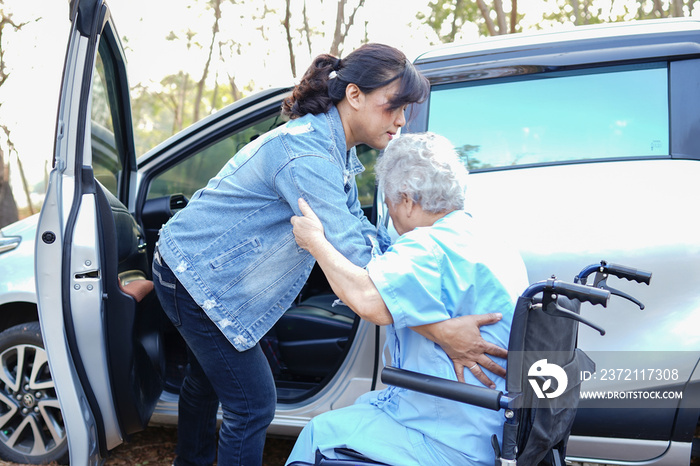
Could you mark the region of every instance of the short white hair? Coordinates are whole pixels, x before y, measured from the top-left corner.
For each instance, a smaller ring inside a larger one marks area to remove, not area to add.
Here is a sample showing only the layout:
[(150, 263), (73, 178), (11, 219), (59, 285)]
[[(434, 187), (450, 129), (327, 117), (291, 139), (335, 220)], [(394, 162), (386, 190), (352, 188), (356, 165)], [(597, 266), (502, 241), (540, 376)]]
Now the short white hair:
[(393, 203), (399, 203), (403, 194), (416, 202), (427, 212), (436, 213), (464, 209), (466, 182), (468, 171), (461, 161), (453, 146), (447, 138), (433, 132), (404, 134), (391, 141), (376, 164), (375, 171), (379, 186), (387, 199)]

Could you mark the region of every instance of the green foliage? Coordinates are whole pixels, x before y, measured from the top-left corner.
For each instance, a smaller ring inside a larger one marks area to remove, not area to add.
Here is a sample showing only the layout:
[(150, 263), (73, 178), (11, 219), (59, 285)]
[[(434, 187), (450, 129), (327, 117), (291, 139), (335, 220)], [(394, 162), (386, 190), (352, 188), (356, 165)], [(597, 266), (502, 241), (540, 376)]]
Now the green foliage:
[(442, 43), (446, 43), (453, 42), (457, 34), (467, 22), (476, 23), (480, 17), (480, 13), (478, 8), (476, 2), (460, 0), (437, 0), (429, 2), (430, 14), (427, 16), (420, 12), (415, 16), (433, 29)]
[(492, 166), (491, 164), (484, 163), (474, 156), (478, 153), (480, 149), (480, 145), (471, 145), (467, 144), (460, 147), (456, 148), (456, 150), (462, 162), (467, 168), (469, 170), (484, 168), (488, 168)]
[[(194, 123), (194, 101), (196, 94), (196, 82), (192, 76), (182, 71), (175, 75), (169, 75), (162, 79), (159, 86), (153, 89), (140, 84), (131, 89), (132, 110), (136, 151), (137, 156), (141, 155), (169, 137)], [(218, 85), (214, 87), (205, 87), (202, 97), (204, 112), (199, 116), (201, 118), (232, 103), (236, 100), (233, 95), (231, 88)], [(241, 97), (252, 93), (253, 84), (251, 83), (243, 89)]]
[(365, 171), (356, 177), (356, 182), (358, 189), (358, 196), (362, 206), (368, 206), (373, 203), (376, 184), (374, 167), (379, 153), (379, 151), (363, 144), (357, 147), (357, 154), (360, 161), (365, 168)]
[(565, 24), (588, 25), (623, 21), (634, 19), (634, 12), (630, 12), (630, 1), (614, 1), (604, 4), (599, 3), (592, 0), (556, 0), (557, 9), (551, 13), (543, 15), (542, 19), (545, 23), (550, 22)]
[[(568, 24), (583, 25), (659, 18), (673, 16), (690, 16), (698, 0), (611, 0), (607, 3), (594, 0), (545, 0), (537, 3), (546, 7), (546, 12), (532, 22), (532, 29), (542, 29), (555, 24)], [(451, 42), (458, 38), (460, 30), (469, 22), (477, 25), (481, 37), (490, 35), (485, 19), (478, 6), (477, 0), (434, 0), (429, 3), (430, 14), (418, 13), (415, 17), (435, 31), (441, 42), (446, 43)], [(495, 2), (484, 0), (490, 19), (495, 21), (496, 15)], [(516, 13), (516, 24), (514, 32), (520, 32), (524, 29), (520, 24), (526, 13)], [(514, 1), (503, 0), (503, 8), (513, 8)], [(510, 20), (510, 10), (503, 12)]]
[[(449, 43), (458, 39), (461, 32), (467, 23), (472, 23), (476, 25), (481, 36), (490, 36), (486, 21), (475, 0), (434, 0), (429, 3), (430, 12), (427, 16), (421, 12), (417, 13), (416, 17), (434, 30), (442, 43)], [(516, 12), (516, 25), (515, 32), (520, 32), (521, 28), (518, 24), (524, 15)], [(488, 6), (490, 19), (495, 18), (496, 14), (494, 6)], [(507, 16), (509, 23), (512, 10), (506, 10), (502, 13)], [(503, 4), (512, 8), (514, 2), (505, 0)], [(488, 0), (484, 0), (485, 5)]]

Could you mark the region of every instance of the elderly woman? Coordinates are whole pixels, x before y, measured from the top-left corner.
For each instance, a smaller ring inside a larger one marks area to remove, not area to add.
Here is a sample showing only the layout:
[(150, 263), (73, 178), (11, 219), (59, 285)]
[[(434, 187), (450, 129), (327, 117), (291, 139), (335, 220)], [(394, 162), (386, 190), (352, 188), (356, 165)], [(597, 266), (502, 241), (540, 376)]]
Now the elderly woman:
[[(365, 269), (352, 264), (326, 240), (322, 224), (302, 198), (299, 203), (303, 217), (292, 217), (296, 242), (315, 257), (338, 296), (361, 317), (379, 325), (387, 325), (387, 343), (394, 366), (445, 378), (456, 380), (452, 362), (443, 349), (420, 334), (421, 327), (458, 316), (501, 312), (502, 320), (481, 330), (485, 340), (506, 348), (516, 298), (527, 286), (525, 267), (519, 255), (480, 230), (475, 219), (463, 210), (467, 172), (450, 143), (441, 136), (426, 133), (403, 135), (390, 144), (376, 166), (377, 180), (385, 195), (393, 225), (401, 236), (384, 254), (373, 258)], [(288, 461), (313, 463), (316, 449), (328, 457), (343, 457), (334, 448), (343, 447), (357, 451), (376, 461), (394, 465), (494, 464), (490, 436), (495, 433), (500, 435), (503, 419), (500, 413), (393, 387), (365, 394), (351, 406), (323, 414), (312, 420), (301, 433)], [(498, 389), (505, 389), (505, 380), (488, 372)], [(478, 384), (473, 372), (464, 371), (467, 383)]]

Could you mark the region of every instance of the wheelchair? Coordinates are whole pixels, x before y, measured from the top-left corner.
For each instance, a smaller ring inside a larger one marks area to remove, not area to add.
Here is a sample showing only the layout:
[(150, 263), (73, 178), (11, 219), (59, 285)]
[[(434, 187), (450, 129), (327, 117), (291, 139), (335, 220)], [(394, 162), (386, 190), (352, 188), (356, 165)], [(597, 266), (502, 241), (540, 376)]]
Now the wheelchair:
[[(585, 302), (606, 307), (612, 294), (627, 299), (644, 309), (644, 305), (633, 297), (609, 286), (606, 280), (611, 276), (646, 284), (650, 283), (651, 273), (602, 261), (585, 267), (575, 278), (573, 283), (559, 280), (555, 277), (532, 284), (520, 296), (515, 307), (508, 348), (506, 383), (506, 392), (449, 380), (392, 367), (383, 368), (380, 379), (384, 383), (497, 411), (503, 410), (504, 418), (502, 441), (494, 434), (491, 439), (495, 466), (518, 465), (563, 466), (565, 462), (566, 448), (579, 401), (581, 371), (595, 372), (595, 363), (577, 345), (578, 327), (580, 323), (590, 326), (604, 336), (605, 330), (580, 315), (580, 305)], [(381, 464), (353, 450), (339, 448), (335, 451), (348, 459), (330, 459), (316, 452), (315, 466), (346, 466)], [(588, 285), (588, 277), (595, 272), (593, 282)]]

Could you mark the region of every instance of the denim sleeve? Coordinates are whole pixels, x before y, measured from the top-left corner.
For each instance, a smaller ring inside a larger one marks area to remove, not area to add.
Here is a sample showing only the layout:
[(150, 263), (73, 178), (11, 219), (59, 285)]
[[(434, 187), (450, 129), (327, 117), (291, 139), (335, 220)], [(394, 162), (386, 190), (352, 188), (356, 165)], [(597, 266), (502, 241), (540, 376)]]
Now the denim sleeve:
[(288, 203), (296, 215), (301, 215), (297, 202), (300, 197), (305, 199), (322, 222), (326, 237), (335, 248), (356, 265), (363, 267), (370, 261), (373, 241), (377, 231), (364, 215), (359, 202), (354, 177), (346, 183), (342, 168), (325, 157), (310, 155), (297, 158), (291, 161), (279, 172), (275, 179), (276, 190)]
[(353, 203), (349, 209), (351, 213), (362, 220), (363, 238), (373, 237), (377, 242), (373, 242), (374, 248), (373, 254), (379, 254), (385, 252), (391, 244), (391, 239), (385, 227), (373, 225), (365, 215), (358, 197), (358, 190), (355, 178), (354, 177), (349, 181), (350, 187), (348, 201)]

